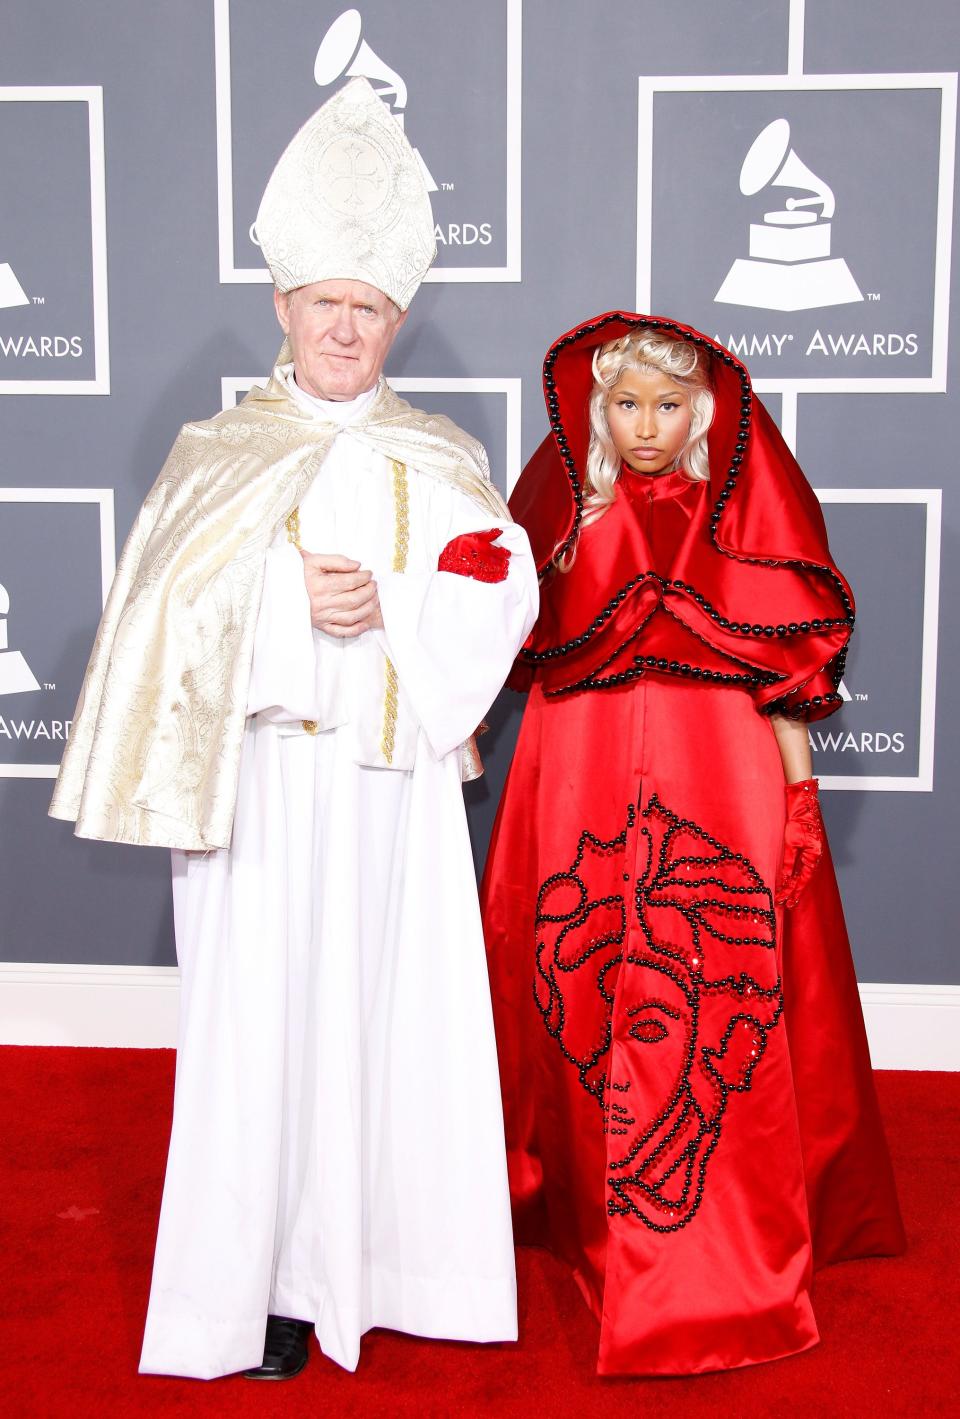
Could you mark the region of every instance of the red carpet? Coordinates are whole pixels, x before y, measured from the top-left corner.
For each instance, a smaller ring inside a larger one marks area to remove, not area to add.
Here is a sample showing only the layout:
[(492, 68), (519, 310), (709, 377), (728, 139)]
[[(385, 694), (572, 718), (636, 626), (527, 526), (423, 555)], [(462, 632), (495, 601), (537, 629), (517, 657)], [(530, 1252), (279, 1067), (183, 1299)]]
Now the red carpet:
[(172, 1100), (173, 1056), (171, 1052), (0, 1048), (0, 1126), (3, 1205), (0, 1245), (0, 1413), (10, 1419), (124, 1419), (128, 1416), (262, 1416), (445, 1415), (676, 1416), (917, 1416), (960, 1414), (960, 1195), (957, 1185), (960, 1144), (960, 1075), (880, 1074), (879, 1089), (896, 1166), (911, 1250), (903, 1259), (845, 1264), (819, 1273), (814, 1298), (823, 1344), (803, 1356), (763, 1367), (682, 1380), (599, 1380), (594, 1374), (597, 1330), (567, 1272), (541, 1251), (520, 1251), (521, 1340), (518, 1346), (482, 1347), (423, 1341), (378, 1331), (366, 1338), (357, 1375), (345, 1374), (313, 1350), (308, 1368), (297, 1380), (281, 1385), (255, 1385), (236, 1377), (207, 1383), (136, 1375)]

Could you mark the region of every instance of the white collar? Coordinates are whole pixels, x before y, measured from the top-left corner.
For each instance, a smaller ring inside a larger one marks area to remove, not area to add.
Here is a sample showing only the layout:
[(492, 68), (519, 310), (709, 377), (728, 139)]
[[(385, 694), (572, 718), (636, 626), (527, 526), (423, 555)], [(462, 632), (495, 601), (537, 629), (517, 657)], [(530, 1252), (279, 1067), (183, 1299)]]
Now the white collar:
[(338, 401), (322, 399), (303, 390), (294, 379), (294, 368), (292, 362), (278, 366), (278, 374), (288, 392), (301, 407), (318, 418), (344, 426), (351, 424), (364, 414), (372, 403), (379, 389), (379, 381), (372, 388), (349, 400)]

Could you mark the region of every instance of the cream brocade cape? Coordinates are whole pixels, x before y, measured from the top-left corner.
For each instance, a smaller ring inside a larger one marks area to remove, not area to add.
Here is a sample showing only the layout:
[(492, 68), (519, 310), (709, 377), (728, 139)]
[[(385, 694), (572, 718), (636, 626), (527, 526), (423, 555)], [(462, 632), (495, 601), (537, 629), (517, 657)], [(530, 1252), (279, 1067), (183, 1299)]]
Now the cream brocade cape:
[[(236, 800), (249, 678), (267, 548), (314, 478), (340, 428), (300, 409), (275, 372), (265, 388), (253, 388), (239, 407), (183, 427), (124, 547), (96, 638), (49, 811), (52, 817), (76, 821), (76, 835), (106, 841), (201, 850), (229, 846)], [(506, 523), (512, 518), (491, 481), (483, 446), (446, 418), (415, 410), (382, 382), (369, 410), (350, 425), (350, 433), (387, 458), (405, 463), (410, 473), (453, 484), (487, 513)], [(285, 343), (277, 364), (291, 358)]]

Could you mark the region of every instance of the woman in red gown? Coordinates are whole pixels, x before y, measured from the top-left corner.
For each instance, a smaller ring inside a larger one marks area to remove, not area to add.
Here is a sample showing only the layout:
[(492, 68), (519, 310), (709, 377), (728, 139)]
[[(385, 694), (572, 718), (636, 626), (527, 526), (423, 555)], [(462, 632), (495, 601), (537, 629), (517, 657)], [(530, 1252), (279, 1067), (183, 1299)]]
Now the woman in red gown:
[(670, 320), (612, 312), (563, 335), (546, 354), (543, 386), (552, 430), (525, 470), (510, 505), (528, 532), (543, 575), (540, 619), (518, 662), (513, 684), (531, 691), (490, 848), (483, 894), (518, 1241), (544, 1245), (568, 1262), (600, 1327), (600, 1373), (689, 1373), (766, 1361), (807, 1349), (819, 1339), (809, 1297), (813, 1268), (842, 1258), (897, 1253), (905, 1243), (875, 1098), (854, 971), (811, 769), (806, 723), (840, 707), (838, 688), (855, 613), (851, 592), (830, 557), (820, 506), (735, 357), (704, 335)]

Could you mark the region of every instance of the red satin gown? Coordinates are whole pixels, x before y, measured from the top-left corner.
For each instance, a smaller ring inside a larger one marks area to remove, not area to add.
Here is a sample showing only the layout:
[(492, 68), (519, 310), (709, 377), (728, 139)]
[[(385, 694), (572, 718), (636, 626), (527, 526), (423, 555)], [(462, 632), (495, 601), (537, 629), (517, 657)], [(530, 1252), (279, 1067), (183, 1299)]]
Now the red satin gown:
[(702, 343), (716, 361), (717, 418), (710, 437), (711, 482), (694, 484), (682, 472), (653, 477), (623, 471), (612, 509), (582, 532), (573, 569), (544, 580), (542, 613), (518, 676), (532, 687), (491, 845), (483, 891), (517, 1241), (545, 1245), (567, 1262), (600, 1326), (599, 1373), (668, 1374), (737, 1367), (803, 1351), (819, 1339), (810, 1299), (812, 1269), (832, 1260), (901, 1251), (904, 1237), (873, 1087), (854, 971), (828, 849), (797, 907), (786, 913), (773, 903), (784, 825), (784, 778), (774, 734), (759, 707), (811, 718), (833, 709), (854, 611), (849, 589), (830, 561), (819, 508), (732, 356), (683, 326), (615, 313), (566, 336), (548, 355), (545, 380), (553, 431), (518, 485), (514, 507), (543, 561), (577, 522), (575, 479), (584, 454), (592, 347), (641, 322)]

